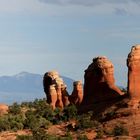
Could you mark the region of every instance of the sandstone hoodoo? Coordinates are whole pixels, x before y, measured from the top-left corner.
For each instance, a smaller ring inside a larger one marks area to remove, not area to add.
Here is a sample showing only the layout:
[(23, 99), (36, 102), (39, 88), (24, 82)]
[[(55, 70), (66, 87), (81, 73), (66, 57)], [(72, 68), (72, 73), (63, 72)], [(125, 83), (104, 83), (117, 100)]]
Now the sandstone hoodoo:
[(69, 104), (67, 90), (66, 91), (66, 86), (63, 80), (59, 75), (57, 71), (52, 71), (45, 73), (43, 79), (44, 92), (45, 92), (47, 99), (47, 103), (51, 105), (54, 110), (57, 106), (58, 107), (62, 109), (63, 109), (63, 107)]
[(128, 73), (128, 92), (130, 96), (132, 102), (135, 101), (135, 103), (140, 101), (140, 84), (139, 86), (140, 82), (140, 45), (135, 45), (137, 46), (133, 46), (130, 53), (129, 54), (127, 59)]
[(69, 99), (71, 103), (76, 105), (80, 105), (83, 99), (83, 89), (82, 82), (80, 81), (75, 81), (73, 84), (73, 90), (71, 96), (70, 95)]
[(68, 93), (66, 84), (63, 84), (61, 88), (62, 92), (62, 101), (64, 106), (68, 106), (70, 103), (69, 98), (69, 94)]
[(97, 57), (93, 59), (93, 61), (88, 67), (85, 71), (84, 82), (84, 93), (83, 104), (91, 104), (102, 101), (108, 100), (119, 96), (123, 94), (119, 88), (115, 85), (114, 72), (114, 67), (112, 63), (104, 56), (100, 56), (102, 57)]

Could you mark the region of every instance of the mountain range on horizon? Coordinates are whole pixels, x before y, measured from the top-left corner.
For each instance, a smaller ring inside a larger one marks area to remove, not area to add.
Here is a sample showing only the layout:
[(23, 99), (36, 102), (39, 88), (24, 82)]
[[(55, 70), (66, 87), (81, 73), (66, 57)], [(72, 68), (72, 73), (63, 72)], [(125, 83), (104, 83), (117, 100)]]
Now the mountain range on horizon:
[[(45, 97), (45, 94), (43, 90), (43, 75), (39, 74), (37, 74), (26, 72), (21, 72), (17, 74), (12, 76), (0, 76), (0, 102), (9, 103), (18, 102), (27, 101), (25, 100), (29, 101), (37, 98), (41, 98)], [(73, 86), (73, 82), (74, 80), (70, 78), (63, 76), (61, 76), (66, 84), (67, 85), (67, 89), (70, 94), (71, 94)]]

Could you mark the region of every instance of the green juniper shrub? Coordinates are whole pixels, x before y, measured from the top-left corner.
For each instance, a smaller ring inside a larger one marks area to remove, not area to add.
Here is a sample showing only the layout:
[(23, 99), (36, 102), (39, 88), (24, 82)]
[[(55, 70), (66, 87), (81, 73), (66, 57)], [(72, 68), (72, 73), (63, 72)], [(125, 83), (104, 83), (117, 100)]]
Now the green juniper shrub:
[(33, 137), (29, 135), (17, 135), (16, 140), (33, 140)]
[(32, 132), (33, 136), (33, 140), (48, 140), (48, 136), (45, 130), (40, 128), (38, 129), (34, 129)]
[(89, 113), (80, 115), (78, 117), (76, 127), (78, 127), (80, 129), (93, 128), (95, 128), (99, 126), (100, 124), (98, 121), (94, 120), (91, 119), (92, 115), (90, 112)]
[(65, 119), (68, 120), (77, 118), (77, 109), (75, 105), (72, 105), (65, 107), (63, 111)]
[(21, 107), (32, 108), (33, 108), (33, 102), (22, 102), (21, 105)]
[(4, 131), (9, 130), (11, 129), (10, 124), (9, 120), (8, 122), (8, 117), (6, 116), (1, 116), (0, 119), (0, 131)]
[(116, 125), (112, 131), (112, 135), (115, 136), (128, 136), (129, 134), (128, 130), (121, 124), (117, 125)]
[(79, 135), (77, 138), (77, 140), (88, 140), (88, 137), (85, 135)]
[(140, 136), (138, 136), (137, 135), (136, 140), (140, 140)]
[(14, 130), (15, 131), (23, 129), (24, 127), (23, 122), (24, 124), (24, 117), (21, 115), (17, 115), (7, 114), (9, 115), (5, 115), (1, 117), (0, 118), (0, 131), (10, 130)]
[(43, 128), (47, 129), (51, 124), (52, 123), (48, 120), (45, 119), (47, 118), (42, 118), (44, 117), (37, 115), (39, 114), (36, 115), (34, 111), (30, 110), (26, 112), (26, 118), (24, 122), (24, 124), (25, 128), (34, 129), (34, 128), (38, 129), (39, 128)]
[(15, 103), (12, 104), (14, 105), (9, 106), (8, 114), (9, 113), (14, 115), (21, 114), (21, 108), (19, 104), (15, 102)]
[(39, 114), (38, 115), (43, 117), (51, 121), (54, 115), (54, 111), (52, 109), (50, 105), (46, 104), (47, 103), (43, 101), (39, 101), (38, 103), (39, 104), (35, 106), (35, 114)]
[(68, 130), (65, 135), (65, 138), (69, 138), (66, 140), (72, 140), (72, 136), (70, 132)]
[(65, 120), (64, 118), (64, 114), (63, 114), (62, 110), (61, 110), (58, 108), (57, 107), (54, 111), (53, 116), (51, 122), (54, 124), (58, 124)]
[(104, 132), (102, 129), (97, 130), (99, 131), (95, 131), (97, 132), (96, 137), (96, 139), (100, 139), (103, 138)]

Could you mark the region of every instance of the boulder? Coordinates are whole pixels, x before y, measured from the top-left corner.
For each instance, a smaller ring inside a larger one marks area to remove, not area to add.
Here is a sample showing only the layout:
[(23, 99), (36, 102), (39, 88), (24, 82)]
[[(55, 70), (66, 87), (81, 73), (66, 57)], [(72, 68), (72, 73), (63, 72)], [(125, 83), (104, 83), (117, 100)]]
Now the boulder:
[(82, 104), (91, 104), (96, 103), (102, 101), (111, 100), (109, 99), (115, 98), (123, 94), (119, 88), (115, 85), (114, 72), (114, 67), (112, 63), (107, 59), (108, 58), (104, 56), (94, 58), (93, 61), (88, 67), (85, 71), (84, 80), (84, 96)]
[(9, 109), (8, 105), (0, 103), (0, 116), (8, 113), (8, 109)]

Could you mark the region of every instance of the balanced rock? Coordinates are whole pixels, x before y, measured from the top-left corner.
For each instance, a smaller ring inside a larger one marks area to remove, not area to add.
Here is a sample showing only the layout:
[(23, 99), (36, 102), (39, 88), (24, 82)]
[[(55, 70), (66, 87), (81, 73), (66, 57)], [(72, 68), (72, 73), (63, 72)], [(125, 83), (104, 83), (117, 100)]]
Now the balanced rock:
[(73, 83), (73, 89), (72, 93), (69, 98), (70, 102), (71, 103), (76, 105), (80, 105), (83, 99), (83, 89), (82, 82), (80, 81), (76, 81), (74, 82)]
[(140, 84), (139, 86), (140, 82), (140, 45), (135, 45), (137, 46), (133, 46), (130, 53), (129, 54), (127, 59), (128, 73), (128, 92), (130, 96), (131, 100), (133, 104), (134, 106), (134, 104), (138, 104), (139, 101), (140, 103)]
[(84, 82), (84, 96), (82, 104), (90, 104), (94, 103), (111, 99), (119, 96), (123, 94), (119, 88), (115, 85), (114, 72), (114, 67), (112, 63), (104, 56), (100, 56), (102, 57), (97, 57), (93, 59), (93, 61), (88, 67), (85, 71)]

